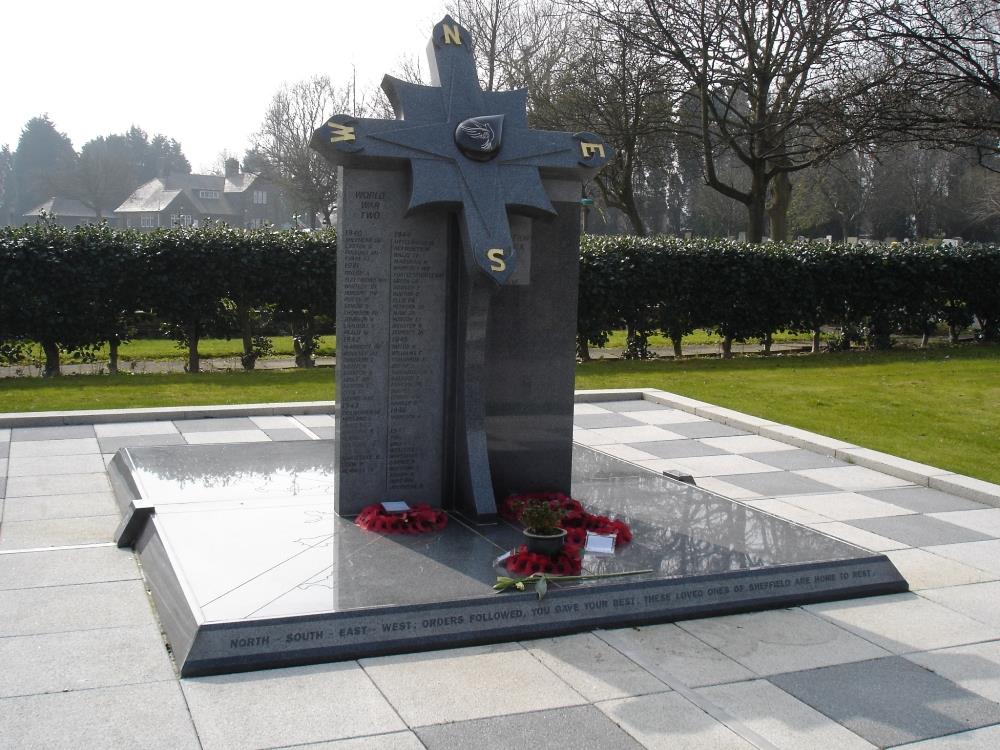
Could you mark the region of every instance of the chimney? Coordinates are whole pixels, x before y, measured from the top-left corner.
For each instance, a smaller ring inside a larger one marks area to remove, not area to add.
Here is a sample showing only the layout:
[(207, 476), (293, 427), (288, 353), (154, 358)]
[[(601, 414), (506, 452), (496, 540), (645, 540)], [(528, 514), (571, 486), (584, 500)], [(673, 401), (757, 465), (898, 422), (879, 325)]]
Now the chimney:
[(240, 165), (237, 159), (233, 158), (227, 158), (225, 161), (225, 177), (230, 178), (238, 176), (240, 173)]

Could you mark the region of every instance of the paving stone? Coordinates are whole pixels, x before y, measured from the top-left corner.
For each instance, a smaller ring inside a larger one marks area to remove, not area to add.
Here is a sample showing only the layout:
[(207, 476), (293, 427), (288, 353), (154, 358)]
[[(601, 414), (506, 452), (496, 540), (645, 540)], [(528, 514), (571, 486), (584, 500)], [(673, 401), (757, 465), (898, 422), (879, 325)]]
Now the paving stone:
[(693, 687), (748, 679), (755, 676), (752, 672), (734, 660), (691, 635), (673, 623), (635, 628), (626, 628), (608, 631), (614, 637), (616, 646), (628, 657), (634, 657), (639, 663), (650, 664), (674, 676), (684, 684)]
[(128, 422), (97, 424), (94, 427), (98, 439), (102, 438), (132, 436), (140, 436), (174, 434), (179, 434), (178, 428), (170, 421), (165, 420), (161, 421)]
[(745, 682), (701, 688), (696, 692), (724, 710), (743, 725), (779, 748), (794, 750), (805, 748), (837, 748), (841, 750), (863, 750), (874, 747), (854, 733), (765, 680)]
[(4, 498), (6, 494), (6, 478), (0, 478), (0, 499)]
[(992, 537), (1000, 537), (1000, 508), (981, 508), (950, 512), (934, 513), (931, 517), (953, 524), (977, 531)]
[[(16, 550), (111, 542), (121, 518), (117, 514), (75, 518), (62, 518), (20, 521), (5, 521), (0, 529), (0, 550)], [(9, 504), (15, 501), (7, 500)]]
[(637, 448), (625, 445), (603, 445), (595, 449), (626, 461), (636, 462), (657, 460), (656, 457)]
[(802, 670), (842, 663), (867, 660), (890, 655), (887, 651), (809, 612), (796, 608), (681, 622), (677, 625), (759, 675), (768, 675)]
[(9, 455), (10, 447), (9, 441), (5, 442), (0, 442), (0, 458), (7, 459)]
[(204, 748), (257, 748), (310, 743), (407, 729), (364, 672), (354, 661), (231, 675), (224, 675), (182, 680), (181, 685)]
[(781, 498), (786, 502), (824, 516), (830, 520), (845, 521), (867, 518), (910, 514), (909, 510), (855, 493), (847, 492), (786, 496)]
[(724, 476), (718, 477), (723, 481), (752, 491), (764, 496), (800, 495), (810, 493), (829, 492), (829, 486), (787, 471), (778, 471), (773, 470), (765, 473)]
[(999, 576), (945, 558), (923, 549), (901, 549), (886, 551), (887, 556), (908, 583), (911, 590), (919, 590), (949, 586), (956, 586), (994, 580)]
[(889, 550), (900, 549), (904, 547), (902, 543), (858, 528), (849, 524), (837, 521), (825, 521), (816, 523), (808, 523), (811, 527), (826, 534), (871, 551), (882, 552)]
[(610, 412), (607, 410), (597, 404), (589, 403), (574, 403), (574, 415), (605, 414)]
[(872, 642), (896, 654), (931, 650), (1000, 638), (1000, 629), (985, 625), (912, 593), (903, 593), (892, 595), (853, 600), (806, 605), (806, 610), (820, 615)]
[(35, 588), (114, 581), (137, 580), (140, 576), (131, 550), (124, 550), (111, 546), (88, 548), (0, 554), (0, 590)]
[(719, 422), (709, 421), (694, 423), (679, 423), (670, 425), (671, 431), (688, 438), (707, 438), (737, 436), (745, 436), (750, 434), (745, 431)]
[(875, 745), (882, 747), (931, 738), (1000, 722), (1000, 705), (982, 698), (927, 670), (899, 657), (886, 658), (779, 675), (769, 679), (778, 687), (838, 722)]
[(145, 750), (196, 750), (200, 746), (177, 682), (171, 681), (0, 699), (0, 745), (21, 750), (49, 750), (56, 748), (141, 748)]
[(328, 414), (310, 414), (308, 415), (298, 415), (294, 418), (301, 424), (311, 429), (317, 427), (335, 427), (335, 416)]
[(910, 744), (898, 746), (907, 750), (996, 750), (1000, 745), (1000, 724), (978, 729), (954, 734)]
[(48, 456), (11, 458), (7, 473), (9, 477), (36, 476), (50, 476), (68, 474), (80, 474), (100, 472), (105, 469), (102, 458), (100, 454), (79, 454), (59, 457), (57, 461)]
[(142, 627), (119, 628), (0, 638), (0, 656), (4, 677), (0, 684), (0, 697), (85, 689), (174, 679), (174, 671), (167, 651), (157, 627), (152, 622)]
[(760, 499), (761, 495), (741, 487), (729, 483), (714, 477), (700, 477), (696, 483), (697, 486), (728, 498), (736, 500), (745, 500)]
[(766, 498), (765, 499), (745, 501), (748, 506), (793, 522), (804, 524), (816, 524), (830, 521), (827, 517), (784, 501), (780, 499)]
[(663, 693), (654, 695), (609, 701), (597, 705), (613, 722), (650, 750), (703, 750), (708, 747), (714, 750), (751, 750), (754, 746), (695, 705), (676, 693)]
[(661, 404), (643, 399), (632, 399), (632, 400), (600, 402), (600, 406), (609, 411), (626, 413), (640, 411), (668, 410), (670, 408)]
[(94, 438), (96, 434), (93, 425), (65, 425), (50, 427), (35, 427), (13, 428), (11, 432), (11, 443), (25, 441), (42, 441), (72, 439)]
[(8, 462), (6, 458), (0, 458), (0, 478), (5, 477), (7, 473)]
[(95, 437), (82, 438), (58, 440), (42, 440), (11, 443), (9, 447), (9, 459), (25, 457), (43, 456), (52, 457), (102, 452)]
[(930, 551), (934, 553), (980, 569), (996, 575), (1000, 575), (1000, 540), (984, 541), (963, 543), (931, 547)]
[(702, 442), (708, 445), (719, 448), (731, 453), (740, 454), (767, 452), (794, 451), (795, 447), (785, 443), (757, 435), (751, 434), (740, 436), (702, 438)]
[(734, 475), (760, 473), (780, 473), (772, 467), (755, 461), (742, 455), (719, 455), (713, 456), (695, 457), (672, 459), (676, 464), (696, 478), (700, 477), (713, 476), (725, 478), (724, 481), (730, 481), (730, 477)]
[(853, 520), (851, 524), (873, 533), (900, 541), (911, 547), (920, 547), (952, 544), (975, 541), (985, 541), (991, 537), (976, 531), (938, 519), (919, 514)]
[(293, 417), (287, 416), (251, 416), (250, 419), (257, 428), (264, 430), (300, 429), (300, 425)]
[(955, 474), (947, 474), (930, 477), (928, 482), (931, 488), (962, 496), (974, 500), (979, 501), (991, 506), (1000, 506), (1000, 484), (993, 483), (967, 476)]
[(948, 608), (987, 625), (1000, 628), (1000, 580), (966, 585), (954, 585), (943, 588), (932, 588), (921, 592), (921, 595)]
[(11, 434), (11, 428), (0, 428), (0, 443), (6, 443), (10, 442)]
[(184, 432), (184, 437), (189, 444), (196, 445), (206, 444), (237, 443), (266, 442), (270, 439), (263, 430), (212, 431)]
[(111, 486), (102, 465), (102, 471), (96, 472), (79, 474), (67, 474), (51, 476), (38, 476), (12, 477), (8, 478), (7, 489), (6, 493), (7, 497), (23, 497), (86, 493), (92, 492), (105, 493), (111, 491)]
[(689, 439), (656, 442), (643, 442), (642, 450), (660, 458), (680, 458), (704, 456), (727, 455), (722, 449), (714, 448), (697, 440)]
[(412, 731), (406, 731), (366, 736), (329, 742), (311, 743), (301, 750), (425, 750), (425, 746)]
[(1000, 702), (1000, 642), (994, 641), (908, 655), (906, 658), (920, 665), (966, 689), (993, 701)]
[(98, 443), (103, 454), (114, 454), (121, 448), (177, 445), (186, 444), (185, 437), (178, 432), (169, 434), (133, 435), (98, 438)]
[(508, 750), (512, 748), (545, 748), (564, 747), (569, 740), (574, 746), (586, 748), (618, 748), (639, 750), (643, 748), (597, 708), (589, 705), (423, 727), (415, 731), (428, 750)]
[(301, 429), (297, 428), (280, 429), (282, 428), (272, 429), (265, 429), (264, 432), (271, 441), (292, 441), (311, 440), (312, 438)]
[[(588, 433), (588, 445), (621, 444), (638, 444), (676, 439), (682, 439), (681, 435), (654, 425), (637, 425), (630, 427), (601, 428), (583, 431)], [(573, 430), (575, 435), (578, 430)]]
[(3, 518), (5, 522), (87, 517), (92, 516), (115, 515), (118, 511), (113, 494), (109, 493), (92, 493), (10, 498), (6, 504)]
[[(907, 508), (917, 513), (929, 513), (953, 511), (980, 510), (986, 507), (982, 504), (937, 490), (926, 487), (903, 487), (881, 490), (863, 491), (865, 495), (903, 507)], [(1000, 510), (995, 511), (1000, 515)]]
[[(556, 708), (586, 703), (585, 699), (516, 643), (436, 652), (391, 656), (362, 660), (361, 665), (410, 727)], [(529, 690), (516, 689), (518, 685), (531, 685)]]
[(656, 410), (633, 411), (628, 413), (630, 418), (644, 423), (656, 425), (677, 424), (690, 424), (710, 421), (702, 417), (684, 411), (666, 408), (668, 409)]
[(336, 439), (336, 427), (308, 427), (318, 438), (327, 440)]
[(174, 420), (173, 424), (183, 434), (200, 432), (256, 430), (257, 426), (247, 417), (233, 417), (229, 418), (215, 418)]
[(621, 427), (633, 427), (643, 423), (622, 414), (609, 412), (605, 414), (579, 415), (575, 415), (573, 422), (576, 427), (587, 429)]
[(596, 701), (666, 691), (668, 687), (603, 641), (589, 633), (563, 637), (523, 642), (523, 646), (542, 663), (558, 675), (589, 701)]
[(909, 481), (885, 474), (860, 466), (847, 466), (828, 468), (799, 470), (795, 473), (842, 490), (859, 492), (864, 491), (911, 485)]
[(756, 452), (751, 455), (753, 459), (787, 471), (806, 469), (829, 468), (849, 465), (847, 463), (826, 455), (791, 446), (793, 450), (785, 450), (773, 452)]
[(28, 635), (79, 630), (141, 626), (153, 622), (153, 615), (144, 587), (140, 581), (113, 581), (115, 582), (19, 589), (0, 591), (0, 636)]

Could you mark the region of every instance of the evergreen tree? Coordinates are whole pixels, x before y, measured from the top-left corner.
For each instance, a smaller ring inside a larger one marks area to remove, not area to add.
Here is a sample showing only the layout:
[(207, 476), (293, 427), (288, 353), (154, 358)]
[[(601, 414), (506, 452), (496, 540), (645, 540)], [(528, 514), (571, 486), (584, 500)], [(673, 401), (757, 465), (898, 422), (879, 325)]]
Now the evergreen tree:
[(66, 135), (58, 131), (46, 114), (29, 120), (22, 131), (13, 160), (13, 177), (17, 199), (16, 217), (20, 216), (52, 196), (64, 192), (68, 184), (72, 182), (78, 158), (71, 141)]

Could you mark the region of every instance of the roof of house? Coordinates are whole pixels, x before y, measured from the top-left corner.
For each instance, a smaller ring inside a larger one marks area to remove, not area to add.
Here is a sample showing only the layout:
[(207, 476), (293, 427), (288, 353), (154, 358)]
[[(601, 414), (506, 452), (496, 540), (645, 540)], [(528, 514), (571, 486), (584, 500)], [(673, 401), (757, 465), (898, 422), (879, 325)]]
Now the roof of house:
[[(130, 212), (159, 212), (167, 209), (177, 196), (183, 194), (198, 213), (221, 216), (238, 215), (239, 211), (226, 199), (226, 194), (242, 193), (247, 190), (258, 176), (249, 172), (227, 177), (216, 175), (174, 174), (152, 180), (138, 187), (115, 212), (121, 213)], [(219, 198), (202, 198), (199, 191), (214, 191), (219, 194)]]
[(22, 216), (40, 216), (42, 212), (59, 217), (97, 218), (96, 212), (78, 200), (59, 196), (53, 196), (38, 206), (26, 212)]

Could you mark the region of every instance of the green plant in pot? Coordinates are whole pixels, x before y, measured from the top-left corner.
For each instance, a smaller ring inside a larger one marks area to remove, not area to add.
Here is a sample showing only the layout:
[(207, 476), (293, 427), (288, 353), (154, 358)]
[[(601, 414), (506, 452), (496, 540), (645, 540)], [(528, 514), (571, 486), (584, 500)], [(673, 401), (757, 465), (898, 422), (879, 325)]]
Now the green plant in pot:
[(520, 519), (524, 527), (523, 531), (528, 551), (540, 554), (555, 555), (559, 553), (563, 546), (567, 532), (558, 525), (566, 513), (563, 509), (544, 500), (528, 500), (520, 508)]

